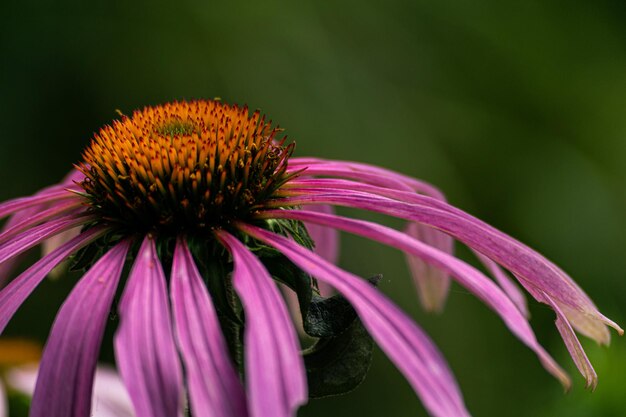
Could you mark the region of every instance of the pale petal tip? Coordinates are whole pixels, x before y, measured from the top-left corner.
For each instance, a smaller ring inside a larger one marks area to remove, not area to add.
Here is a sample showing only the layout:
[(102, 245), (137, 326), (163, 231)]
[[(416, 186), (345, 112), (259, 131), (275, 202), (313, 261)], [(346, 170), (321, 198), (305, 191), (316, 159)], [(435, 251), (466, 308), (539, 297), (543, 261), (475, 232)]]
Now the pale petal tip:
[(420, 303), (424, 311), (431, 314), (440, 314), (444, 311), (445, 303), (446, 305), (447, 296), (440, 297), (421, 295), (420, 293)]
[[(603, 322), (610, 327), (617, 331), (617, 332), (619, 336), (623, 336), (624, 334), (624, 330), (616, 323), (605, 316), (600, 314), (601, 318), (602, 322)], [(606, 344), (608, 345), (609, 340)]]
[(598, 379), (596, 374), (587, 376), (586, 384), (585, 388), (591, 391), (592, 392), (594, 392), (597, 386), (598, 382)]
[(619, 336), (623, 336), (624, 335), (624, 331), (617, 323), (610, 321), (607, 324), (611, 327), (617, 331)]

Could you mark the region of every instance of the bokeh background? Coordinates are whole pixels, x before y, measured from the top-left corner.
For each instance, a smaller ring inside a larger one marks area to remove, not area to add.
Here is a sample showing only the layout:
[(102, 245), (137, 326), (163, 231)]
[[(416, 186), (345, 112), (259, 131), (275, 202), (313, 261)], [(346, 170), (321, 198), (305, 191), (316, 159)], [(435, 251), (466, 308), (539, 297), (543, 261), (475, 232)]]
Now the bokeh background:
[[(220, 97), (225, 101), (260, 108), (283, 126), (297, 143), (297, 154), (362, 161), (387, 167), (433, 182), (446, 192), (451, 202), (535, 247), (569, 271), (608, 316), (626, 325), (626, 3), (619, 0), (572, 1), (424, 0), (398, 1), (297, 1), (229, 2), (15, 1), (0, 2), (0, 199), (29, 194), (65, 175), (97, 128), (116, 116), (115, 109), (128, 113), (140, 106), (178, 99)], [(553, 326), (553, 314), (543, 306), (532, 304), (533, 324), (541, 341), (571, 373), (576, 385), (567, 395), (494, 315), (458, 285), (453, 288), (445, 313), (434, 317), (420, 311), (402, 255), (347, 235), (343, 241), (341, 265), (362, 275), (385, 274), (382, 287), (428, 331), (449, 360), (474, 416), (626, 416), (626, 339), (615, 336), (609, 350), (584, 341), (601, 379), (595, 394), (587, 392)], [(368, 380), (350, 395), (312, 402), (300, 410), (301, 417), (358, 415), (396, 417), (426, 415), (418, 399), (382, 353), (377, 350)], [(20, 311), (6, 333), (45, 340), (56, 310), (76, 278), (71, 276), (57, 282), (46, 282)], [(103, 360), (111, 360), (110, 348), (103, 349)], [(459, 255), (470, 260), (468, 252), (459, 246)]]

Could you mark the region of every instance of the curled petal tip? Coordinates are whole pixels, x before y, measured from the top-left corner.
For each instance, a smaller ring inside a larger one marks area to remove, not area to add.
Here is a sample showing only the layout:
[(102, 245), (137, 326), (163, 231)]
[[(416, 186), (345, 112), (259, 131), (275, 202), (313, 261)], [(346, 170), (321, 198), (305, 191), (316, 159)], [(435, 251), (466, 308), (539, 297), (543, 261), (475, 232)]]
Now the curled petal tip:
[(623, 336), (624, 334), (624, 330), (616, 323), (608, 319), (607, 319), (606, 323), (611, 327), (616, 330), (619, 336)]

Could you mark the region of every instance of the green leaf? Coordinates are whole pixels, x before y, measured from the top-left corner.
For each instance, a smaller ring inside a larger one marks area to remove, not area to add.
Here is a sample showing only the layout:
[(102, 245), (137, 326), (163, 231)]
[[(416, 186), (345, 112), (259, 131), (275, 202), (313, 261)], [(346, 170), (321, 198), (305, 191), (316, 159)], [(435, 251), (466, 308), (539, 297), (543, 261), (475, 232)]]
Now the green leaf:
[[(339, 294), (328, 298), (324, 298), (317, 295), (314, 295), (306, 311), (303, 311), (304, 323), (304, 329), (306, 333), (313, 337), (323, 338), (336, 336), (344, 332), (353, 322), (357, 317), (356, 313), (348, 301), (341, 295)], [(382, 277), (382, 275), (377, 275), (368, 279), (372, 285), (376, 286)]]
[[(309, 312), (304, 321), (307, 333), (314, 335), (323, 335), (312, 347), (303, 352), (309, 387), (309, 398), (317, 398), (342, 394), (352, 391), (364, 380), (370, 367), (374, 342), (362, 324), (353, 308), (343, 296), (337, 295), (326, 299), (316, 296), (311, 302)], [(369, 279), (370, 283), (376, 286), (382, 277), (378, 275)]]
[(373, 341), (357, 317), (344, 333), (334, 337), (321, 339), (312, 347), (304, 352), (304, 358), (308, 382), (310, 398), (319, 398), (347, 393), (358, 387), (364, 380), (370, 367), (373, 348)]

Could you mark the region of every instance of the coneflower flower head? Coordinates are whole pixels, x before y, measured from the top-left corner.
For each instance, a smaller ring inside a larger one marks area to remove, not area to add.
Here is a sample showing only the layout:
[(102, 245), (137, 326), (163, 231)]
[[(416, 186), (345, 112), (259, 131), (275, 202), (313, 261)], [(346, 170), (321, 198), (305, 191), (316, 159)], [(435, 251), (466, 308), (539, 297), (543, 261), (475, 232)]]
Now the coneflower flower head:
[[(386, 169), (360, 163), (291, 157), (293, 148), (260, 113), (206, 99), (144, 108), (101, 129), (84, 152), (83, 160), (63, 182), (26, 197), (0, 203), (0, 216), (10, 216), (0, 237), (0, 287), (25, 251), (46, 241), (49, 252), (0, 291), (0, 333), (23, 301), (58, 264), (71, 257), (74, 269), (87, 270), (59, 311), (45, 348), (30, 416), (89, 416), (92, 386), (98, 354), (112, 305), (120, 319), (114, 341), (117, 364), (138, 417), (183, 416), (188, 404), (191, 416), (291, 417), (307, 399), (351, 391), (365, 378), (374, 341), (390, 357), (434, 416), (469, 416), (451, 371), (434, 344), (416, 324), (377, 289), (378, 277), (365, 280), (337, 267), (337, 231), (353, 233), (405, 252), (425, 309), (441, 310), (452, 278), (497, 312), (511, 332), (536, 353), (543, 366), (567, 388), (571, 380), (538, 343), (527, 320), (526, 299), (507, 271), (536, 299), (556, 311), (556, 324), (575, 363), (592, 388), (598, 379), (576, 336), (575, 330), (605, 344), (610, 340), (607, 325), (622, 329), (604, 316), (567, 274), (532, 249), (446, 202), (442, 193), (429, 184)], [(331, 206), (345, 206), (382, 213), (409, 221), (403, 232), (375, 223), (335, 215)], [(318, 341), (302, 352), (286, 303), (276, 284), (282, 283), (298, 298), (303, 330)], [(452, 255), (454, 238), (473, 249), (497, 282)], [(339, 295), (323, 297), (317, 283), (335, 289)]]
[(86, 175), (81, 184), (93, 212), (101, 219), (127, 230), (175, 235), (179, 233), (201, 234), (235, 219), (249, 219), (256, 205), (263, 204), (291, 176), (286, 174), (287, 160), (293, 147), (273, 142), (280, 130), (272, 127), (258, 111), (249, 116), (247, 108), (226, 105), (216, 101), (194, 101), (168, 104), (136, 111), (130, 118), (126, 116), (101, 130), (84, 153), (84, 160), (78, 168)]

